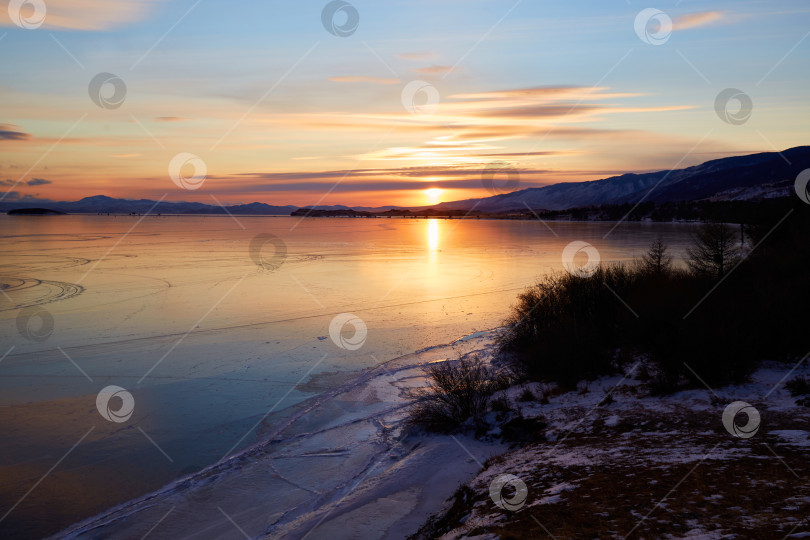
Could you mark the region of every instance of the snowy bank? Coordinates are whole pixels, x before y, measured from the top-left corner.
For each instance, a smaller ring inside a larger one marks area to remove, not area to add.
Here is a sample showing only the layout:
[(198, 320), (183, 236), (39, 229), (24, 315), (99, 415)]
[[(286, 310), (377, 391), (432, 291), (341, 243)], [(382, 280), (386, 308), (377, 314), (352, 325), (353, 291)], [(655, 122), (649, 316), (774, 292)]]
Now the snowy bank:
[[(810, 532), (810, 465), (810, 408), (799, 406), (784, 386), (789, 377), (810, 374), (807, 364), (791, 372), (792, 365), (768, 364), (754, 374), (749, 384), (682, 391), (666, 397), (650, 397), (647, 384), (633, 378), (633, 374), (604, 378), (580, 386), (580, 390), (556, 395), (537, 383), (509, 389), (508, 398), (525, 418), (542, 418), (548, 425), (545, 441), (524, 446), (488, 461), (484, 470), (457, 492), (420, 532), (419, 538), (514, 538), (535, 537), (580, 538), (798, 538)], [(761, 416), (753, 435), (733, 436), (733, 430), (748, 425), (746, 413), (734, 417), (729, 405), (738, 401), (749, 403)], [(538, 396), (546, 396), (547, 404), (520, 401), (527, 390)], [(730, 432), (722, 420), (727, 410), (731, 411)]]

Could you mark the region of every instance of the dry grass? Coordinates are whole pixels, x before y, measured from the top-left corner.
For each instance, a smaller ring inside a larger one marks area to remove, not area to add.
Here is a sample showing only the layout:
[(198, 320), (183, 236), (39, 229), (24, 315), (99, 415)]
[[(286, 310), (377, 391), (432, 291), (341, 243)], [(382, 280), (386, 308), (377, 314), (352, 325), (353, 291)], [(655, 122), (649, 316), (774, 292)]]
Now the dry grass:
[[(572, 435), (559, 444), (551, 442), (535, 444), (489, 461), (484, 472), (458, 497), (452, 509), (420, 532), (421, 537), (436, 537), (453, 530), (447, 537), (486, 535), (502, 538), (641, 538), (684, 537), (689, 531), (715, 537), (760, 538), (783, 538), (787, 535), (810, 531), (809, 447), (791, 446), (776, 437), (763, 432), (748, 440), (734, 439), (720, 426), (706, 424), (706, 416), (690, 412), (678, 418), (651, 422), (649, 417), (628, 418), (611, 428), (598, 421), (590, 432)], [(497, 474), (514, 471), (516, 466), (520, 472), (515, 472), (528, 486), (529, 496), (523, 509), (513, 513), (498, 509), (489, 498), (488, 484)], [(797, 419), (792, 415), (770, 413), (768, 430), (797, 429)], [(563, 483), (573, 487), (560, 493), (559, 500), (547, 499), (548, 490)], [(566, 456), (586, 456), (585, 463), (566, 463)], [(802, 427), (807, 430), (809, 421), (805, 418)]]

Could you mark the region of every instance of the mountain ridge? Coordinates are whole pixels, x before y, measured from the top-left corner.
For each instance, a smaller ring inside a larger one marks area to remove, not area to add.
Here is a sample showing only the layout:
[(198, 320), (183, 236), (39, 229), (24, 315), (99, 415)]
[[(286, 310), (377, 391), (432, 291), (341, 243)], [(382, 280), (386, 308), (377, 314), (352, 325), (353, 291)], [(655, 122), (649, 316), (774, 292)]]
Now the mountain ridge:
[(67, 213), (134, 213), (252, 215), (288, 215), (300, 208), (323, 210), (384, 211), (395, 209), (453, 211), (476, 211), (486, 213), (533, 210), (564, 210), (583, 207), (635, 203), (646, 201), (657, 203), (697, 200), (738, 200), (745, 197), (762, 198), (782, 195), (788, 181), (792, 182), (802, 170), (810, 168), (810, 146), (799, 146), (779, 152), (767, 152), (714, 159), (701, 164), (679, 169), (637, 173), (629, 173), (591, 181), (557, 183), (546, 186), (529, 188), (487, 197), (445, 202), (430, 206), (390, 206), (371, 207), (336, 205), (305, 206), (287, 205), (274, 205), (258, 202), (222, 206), (197, 202), (113, 198), (105, 195), (88, 196), (76, 201), (53, 201), (46, 199), (24, 198), (0, 202), (0, 212), (34, 206), (50, 207)]
[(720, 158), (682, 169), (656, 171), (647, 173), (628, 173), (603, 179), (581, 182), (559, 183), (537, 188), (530, 188), (483, 198), (441, 203), (434, 208), (448, 210), (472, 210), (487, 212), (501, 212), (519, 210), (565, 210), (573, 208), (611, 204), (637, 203), (644, 200), (657, 203), (707, 199), (726, 191), (788, 181), (793, 182), (801, 171), (810, 167), (810, 146), (801, 146), (778, 152), (771, 152)]

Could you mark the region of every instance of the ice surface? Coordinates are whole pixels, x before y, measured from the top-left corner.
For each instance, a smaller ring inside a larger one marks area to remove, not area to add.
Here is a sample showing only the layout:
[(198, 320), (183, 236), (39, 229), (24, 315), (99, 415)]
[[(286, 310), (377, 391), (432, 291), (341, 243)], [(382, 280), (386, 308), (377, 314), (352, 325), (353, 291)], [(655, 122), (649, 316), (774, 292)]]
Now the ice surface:
[[(463, 339), (456, 346), (472, 343), (502, 323), (517, 294), (546, 271), (562, 271), (561, 250), (571, 240), (586, 240), (596, 245), (604, 262), (629, 260), (661, 233), (678, 254), (688, 240), (691, 225), (626, 223), (605, 241), (601, 239), (612, 224), (553, 223), (554, 235), (543, 223), (526, 221), (311, 219), (211, 216), (72, 216), (44, 218), (0, 217), (0, 288), (0, 334), (6, 355), (0, 363), (0, 461), (8, 488), (0, 491), (0, 516), (22, 500), (2, 523), (2, 532), (41, 536), (197, 472), (284, 431), (287, 437), (269, 448), (279, 459), (257, 470), (248, 465), (253, 458), (243, 458), (245, 500), (233, 495), (236, 505), (221, 508), (251, 516), (250, 486), (270, 486), (289, 507), (277, 503), (244, 520), (259, 531), (316, 491), (335, 490), (346, 477), (366, 471), (378, 449), (363, 444), (375, 436), (399, 390), (391, 386), (364, 387), (366, 393), (312, 402), (381, 363)], [(96, 395), (109, 384), (123, 387), (132, 394), (136, 408), (127, 423), (109, 423), (96, 411)], [(366, 341), (359, 350), (340, 349), (329, 337), (330, 321), (340, 313), (353, 313), (369, 327)], [(261, 233), (276, 234), (287, 246), (287, 258), (275, 272), (258, 266), (249, 252), (252, 238)], [(52, 332), (42, 341), (27, 339), (18, 330), (24, 308), (42, 308), (53, 320)], [(195, 510), (179, 503), (168, 516), (194, 516)], [(64, 456), (52, 475), (23, 499), (27, 491)], [(304, 449), (322, 432), (338, 439)], [(409, 507), (413, 497), (404, 493), (397, 503)], [(226, 519), (215, 506), (204, 513)], [(400, 387), (415, 383), (400, 373)], [(438, 243), (429, 239), (430, 229), (438, 229)], [(416, 469), (420, 458), (419, 451), (409, 461)], [(219, 479), (207, 475), (209, 487)]]

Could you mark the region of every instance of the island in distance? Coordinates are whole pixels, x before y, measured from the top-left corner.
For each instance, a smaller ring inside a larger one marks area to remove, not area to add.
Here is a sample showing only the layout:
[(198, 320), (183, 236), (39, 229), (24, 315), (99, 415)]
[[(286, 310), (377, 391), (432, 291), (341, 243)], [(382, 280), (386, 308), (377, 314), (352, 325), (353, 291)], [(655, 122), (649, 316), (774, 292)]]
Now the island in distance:
[(59, 210), (50, 209), (46, 208), (22, 208), (18, 209), (12, 209), (7, 212), (8, 215), (38, 215), (36, 216), (45, 215), (67, 215), (67, 213)]

